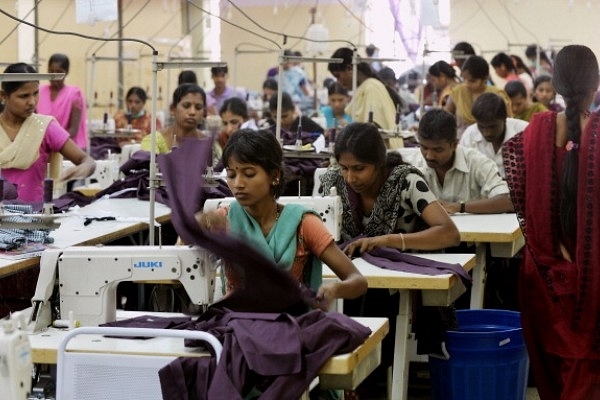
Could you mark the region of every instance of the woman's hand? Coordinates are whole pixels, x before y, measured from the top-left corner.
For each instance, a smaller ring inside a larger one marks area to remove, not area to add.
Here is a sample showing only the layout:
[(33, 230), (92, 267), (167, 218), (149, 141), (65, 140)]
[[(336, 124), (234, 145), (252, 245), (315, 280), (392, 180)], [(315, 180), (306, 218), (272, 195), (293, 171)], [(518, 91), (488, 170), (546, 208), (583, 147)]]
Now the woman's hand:
[(213, 232), (226, 232), (228, 224), (227, 221), (227, 217), (215, 211), (211, 211), (203, 213), (196, 213), (196, 219), (199, 225), (202, 229), (207, 230)]
[(438, 200), (442, 206), (450, 216), (454, 214), (459, 213), (460, 209), (460, 203), (443, 201), (442, 200)]
[(344, 253), (350, 257), (357, 252), (360, 253), (367, 252), (380, 247), (388, 247), (387, 239), (386, 235), (382, 236), (368, 237), (358, 239), (348, 245), (344, 249)]
[(328, 311), (330, 308), (332, 303), (337, 297), (337, 287), (340, 283), (333, 282), (322, 284), (317, 293), (315, 301), (314, 308), (318, 308), (324, 311)]
[(74, 180), (84, 179), (93, 174), (96, 166), (94, 161), (90, 157), (90, 160), (86, 160), (80, 164), (69, 168), (65, 170), (61, 176), (60, 180), (64, 182)]

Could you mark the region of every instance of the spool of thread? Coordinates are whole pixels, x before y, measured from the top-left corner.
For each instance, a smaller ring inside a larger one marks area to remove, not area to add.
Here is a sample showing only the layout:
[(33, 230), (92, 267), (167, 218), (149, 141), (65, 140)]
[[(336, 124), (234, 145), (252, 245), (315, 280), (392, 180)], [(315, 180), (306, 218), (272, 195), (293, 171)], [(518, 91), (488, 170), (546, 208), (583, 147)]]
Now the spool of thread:
[(0, 178), (0, 201), (1, 203), (4, 199), (4, 180), (1, 176)]
[(103, 116), (103, 122), (105, 129), (108, 123), (108, 113), (104, 113)]
[(52, 326), (55, 328), (66, 328), (71, 329), (73, 328), (80, 327), (80, 322), (75, 320), (72, 321), (63, 319), (57, 319), (52, 322)]
[(368, 121), (369, 123), (373, 123), (373, 111), (369, 111), (368, 116)]
[(53, 197), (53, 179), (47, 177), (44, 181), (44, 186), (43, 199), (44, 203), (52, 203)]

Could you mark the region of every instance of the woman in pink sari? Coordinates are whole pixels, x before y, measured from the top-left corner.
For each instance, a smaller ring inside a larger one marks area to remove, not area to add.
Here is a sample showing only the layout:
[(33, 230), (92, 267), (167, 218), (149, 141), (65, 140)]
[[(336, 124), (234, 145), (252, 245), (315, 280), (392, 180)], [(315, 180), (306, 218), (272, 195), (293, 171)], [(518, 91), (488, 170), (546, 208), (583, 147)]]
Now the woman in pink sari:
[[(49, 85), (40, 85), (39, 92), (39, 101), (37, 107), (37, 113), (41, 114), (54, 116), (60, 125), (69, 132), (70, 138), (82, 149), (86, 149), (88, 141), (87, 137), (86, 120), (86, 105), (84, 97), (80, 88), (73, 85), (65, 85), (64, 78), (60, 80), (51, 80)], [(48, 63), (48, 73), (65, 73), (65, 78), (69, 71), (70, 64), (69, 59), (66, 55), (57, 53), (51, 56)]]

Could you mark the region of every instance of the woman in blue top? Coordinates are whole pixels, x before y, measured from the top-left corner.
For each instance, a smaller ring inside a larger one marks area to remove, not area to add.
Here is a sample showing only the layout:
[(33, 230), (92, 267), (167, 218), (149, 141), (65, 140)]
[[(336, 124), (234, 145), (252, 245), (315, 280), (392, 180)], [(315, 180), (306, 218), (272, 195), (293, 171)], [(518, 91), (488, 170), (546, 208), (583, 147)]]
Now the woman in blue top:
[(338, 82), (332, 82), (328, 87), (328, 105), (321, 108), (321, 111), (326, 120), (326, 129), (332, 129), (338, 127), (343, 127), (352, 121), (351, 116), (344, 111), (350, 99), (347, 90)]

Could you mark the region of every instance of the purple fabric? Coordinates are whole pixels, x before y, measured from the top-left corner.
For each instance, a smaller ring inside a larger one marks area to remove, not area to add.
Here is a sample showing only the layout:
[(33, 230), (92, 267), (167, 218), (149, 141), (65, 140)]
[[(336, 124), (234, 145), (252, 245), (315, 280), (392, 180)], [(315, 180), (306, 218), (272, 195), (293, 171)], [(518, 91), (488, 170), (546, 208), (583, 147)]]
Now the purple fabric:
[[(226, 234), (202, 231), (195, 218), (202, 194), (202, 174), (196, 173), (205, 169), (209, 157), (211, 141), (190, 140), (168, 154), (158, 156), (159, 166), (165, 177), (170, 195), (173, 225), (184, 242), (198, 245), (229, 261), (239, 274), (245, 276), (246, 285), (210, 307), (190, 328), (211, 332), (220, 339), (224, 347), (224, 352), (205, 397), (199, 388), (207, 384), (193, 385), (199, 379), (207, 379), (210, 360), (199, 358), (189, 370), (182, 365), (191, 361), (179, 359), (159, 372), (164, 399), (240, 399), (255, 385), (263, 392), (260, 399), (298, 398), (316, 375), (323, 364), (332, 354), (351, 351), (363, 342), (371, 331), (344, 315), (312, 311), (294, 319), (286, 315), (273, 318), (248, 313), (276, 313), (305, 311), (308, 305), (314, 304), (314, 294), (299, 285), (289, 273), (280, 269), (247, 243)], [(302, 348), (303, 360), (301, 370), (288, 375), (264, 376), (252, 370), (251, 366), (263, 372), (272, 373), (282, 369), (281, 360), (287, 356), (265, 356), (264, 351), (281, 351), (289, 348), (295, 356), (289, 356), (288, 367), (294, 367), (298, 348)]]
[(100, 326), (115, 327), (130, 327), (143, 328), (166, 329), (180, 329), (180, 327), (191, 321), (191, 317), (160, 317), (149, 315), (143, 315), (138, 317), (101, 324)]
[(310, 305), (314, 304), (314, 295), (300, 288), (298, 284), (290, 274), (282, 270), (247, 243), (227, 234), (210, 232), (210, 234), (201, 229), (195, 218), (195, 214), (200, 208), (203, 192), (203, 174), (196, 172), (206, 170), (212, 143), (207, 140), (187, 140), (183, 145), (175, 149), (171, 153), (158, 155), (158, 163), (165, 178), (170, 199), (169, 205), (172, 211), (172, 222), (176, 231), (186, 244), (196, 244), (225, 259), (235, 268), (240, 276), (246, 276), (247, 285), (241, 290), (237, 290), (213, 306), (226, 308), (234, 311), (255, 312), (278, 312), (289, 311), (295, 313), (306, 309), (306, 304)]
[[(195, 388), (184, 393), (182, 387), (190, 388), (188, 365), (181, 363), (189, 363), (189, 359), (179, 359), (159, 371), (164, 399), (243, 399), (253, 387), (263, 391), (259, 399), (294, 399), (299, 397), (318, 373), (323, 364), (333, 355), (350, 352), (363, 343), (370, 334), (370, 330), (344, 315), (336, 313), (325, 313), (319, 310), (314, 310), (294, 319), (285, 314), (234, 313), (223, 311), (217, 312), (213, 310), (212, 317), (194, 324), (195, 329), (210, 332), (222, 342), (224, 347), (221, 359), (211, 379), (208, 391), (204, 396)], [(210, 358), (197, 358), (198, 364), (190, 367), (200, 376), (190, 377), (195, 380), (206, 379), (206, 372)], [(206, 385), (200, 382), (201, 388)]]
[(368, 252), (361, 253), (362, 258), (366, 261), (374, 265), (387, 269), (396, 271), (420, 274), (433, 276), (437, 275), (450, 274), (460, 277), (464, 284), (470, 286), (472, 278), (459, 263), (454, 264), (437, 261), (405, 253), (393, 248), (378, 248)]

